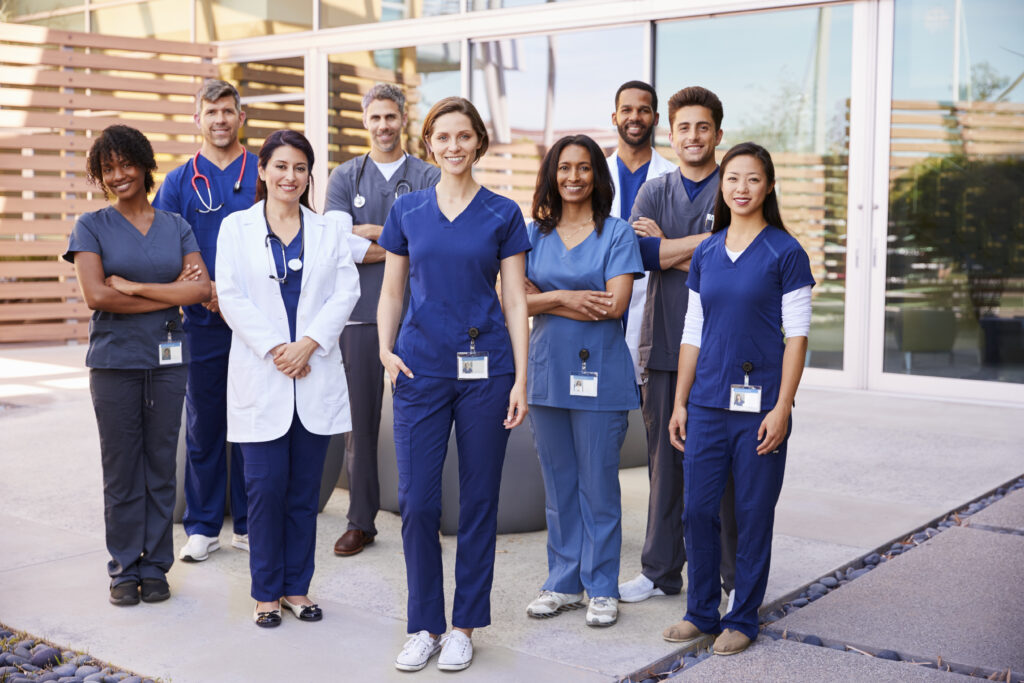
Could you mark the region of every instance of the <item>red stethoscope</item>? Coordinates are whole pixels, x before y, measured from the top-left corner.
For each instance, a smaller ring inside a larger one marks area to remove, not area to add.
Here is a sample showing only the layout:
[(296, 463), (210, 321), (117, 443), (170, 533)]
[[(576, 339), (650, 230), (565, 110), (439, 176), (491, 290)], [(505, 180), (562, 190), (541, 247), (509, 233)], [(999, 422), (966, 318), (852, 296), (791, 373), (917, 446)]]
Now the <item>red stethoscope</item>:
[[(191, 185), (199, 201), (203, 208), (196, 207), (199, 213), (209, 213), (219, 211), (223, 206), (223, 201), (214, 208), (212, 196), (212, 187), (209, 178), (203, 174), (199, 172), (197, 162), (201, 151), (197, 151), (192, 160), (193, 174), (191, 180)], [(247, 153), (243, 149), (241, 170), (237, 179), (233, 187), (233, 192), (239, 192), (246, 167), (247, 157)], [(203, 180), (207, 186), (207, 198), (204, 200), (198, 188), (197, 179)]]

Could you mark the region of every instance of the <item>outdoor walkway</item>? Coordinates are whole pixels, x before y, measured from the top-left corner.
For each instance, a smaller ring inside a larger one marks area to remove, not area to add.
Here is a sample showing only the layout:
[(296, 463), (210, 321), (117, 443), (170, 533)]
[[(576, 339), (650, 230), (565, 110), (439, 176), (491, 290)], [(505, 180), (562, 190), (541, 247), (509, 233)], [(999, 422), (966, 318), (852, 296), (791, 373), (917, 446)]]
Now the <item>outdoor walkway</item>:
[[(397, 673), (391, 663), (405, 639), (405, 575), (397, 515), (381, 513), (378, 541), (357, 557), (335, 558), (330, 549), (345, 525), (347, 493), (339, 488), (319, 518), (317, 564), (311, 594), (326, 610), (323, 623), (305, 624), (288, 617), (280, 629), (264, 631), (251, 624), (247, 555), (228, 546), (229, 532), (221, 534), (224, 548), (199, 565), (176, 562), (169, 575), (173, 597), (165, 603), (117, 609), (107, 602), (98, 440), (83, 366), (85, 346), (0, 349), (0, 622), (141, 673), (175, 682), (349, 681), (446, 680), (454, 674), (467, 681), (612, 681), (674, 654), (675, 649), (660, 638), (661, 629), (683, 616), (679, 595), (622, 607), (618, 625), (608, 629), (586, 628), (581, 610), (546, 621), (529, 620), (523, 612), (545, 578), (545, 532), (501, 536), (498, 540), (491, 626), (475, 634), (476, 660), (467, 672), (445, 675), (430, 667), (416, 674)], [(1024, 420), (1019, 409), (918, 400), (863, 393), (803, 389), (798, 396), (785, 485), (778, 509), (767, 603), (771, 603), (1024, 473)], [(846, 643), (1013, 671), (1020, 677), (1024, 662), (1003, 656), (998, 647), (969, 649), (968, 640), (1013, 647), (1022, 641), (1024, 538), (1011, 530), (1024, 528), (1008, 497), (995, 526), (955, 528), (771, 626), (790, 637), (815, 635), (827, 645)], [(682, 673), (680, 680), (938, 680), (951, 674), (765, 637), (743, 656), (705, 660)], [(621, 471), (624, 505), (622, 578), (636, 576), (646, 519), (647, 471), (637, 468)], [(455, 542), (442, 538), (450, 597)], [(955, 640), (948, 640), (943, 624), (961, 627)], [(175, 530), (176, 549), (185, 541), (180, 525)]]

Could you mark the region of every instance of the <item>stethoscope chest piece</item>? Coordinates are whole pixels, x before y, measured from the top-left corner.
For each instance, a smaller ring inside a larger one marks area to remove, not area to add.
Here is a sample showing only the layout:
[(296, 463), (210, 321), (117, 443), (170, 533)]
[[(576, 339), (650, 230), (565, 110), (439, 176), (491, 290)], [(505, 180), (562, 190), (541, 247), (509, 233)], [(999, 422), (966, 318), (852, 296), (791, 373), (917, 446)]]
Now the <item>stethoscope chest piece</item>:
[(353, 200), (353, 204), (355, 208), (362, 208), (366, 203), (366, 199), (360, 194), (356, 194)]
[(293, 258), (288, 260), (288, 267), (293, 271), (300, 271), (303, 265), (301, 258)]

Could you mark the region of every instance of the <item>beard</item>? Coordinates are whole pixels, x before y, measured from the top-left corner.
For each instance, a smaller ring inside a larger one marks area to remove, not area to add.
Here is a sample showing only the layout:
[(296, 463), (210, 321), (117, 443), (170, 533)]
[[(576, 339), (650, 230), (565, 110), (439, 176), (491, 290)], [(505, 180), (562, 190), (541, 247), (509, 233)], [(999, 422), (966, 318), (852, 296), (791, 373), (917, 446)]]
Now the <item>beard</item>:
[(639, 136), (630, 136), (627, 132), (627, 128), (630, 122), (627, 121), (626, 125), (621, 125), (617, 126), (618, 134), (621, 140), (634, 147), (639, 147), (650, 143), (653, 132), (653, 126), (646, 127)]

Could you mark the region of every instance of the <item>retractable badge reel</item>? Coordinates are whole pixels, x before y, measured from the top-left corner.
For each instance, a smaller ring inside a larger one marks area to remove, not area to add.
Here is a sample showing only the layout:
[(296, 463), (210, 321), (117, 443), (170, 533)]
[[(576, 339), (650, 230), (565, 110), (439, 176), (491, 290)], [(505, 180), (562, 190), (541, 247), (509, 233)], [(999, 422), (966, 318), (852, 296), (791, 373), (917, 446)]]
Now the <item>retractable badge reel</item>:
[(754, 368), (752, 362), (744, 361), (741, 366), (744, 373), (744, 381), (743, 385), (735, 384), (731, 385), (729, 407), (730, 411), (759, 413), (761, 409), (761, 397), (762, 387), (757, 385), (750, 385), (749, 374)]
[(488, 352), (476, 352), (475, 341), (479, 334), (479, 330), (475, 327), (470, 327), (467, 334), (470, 338), (470, 350), (466, 352), (457, 352), (458, 380), (488, 379)]
[(173, 341), (172, 334), (177, 328), (175, 321), (167, 321), (165, 324), (165, 329), (167, 333), (167, 340), (158, 345), (158, 358), (160, 366), (173, 365), (180, 365), (183, 359), (182, 354), (182, 341)]
[(598, 373), (594, 372), (588, 372), (586, 366), (586, 362), (589, 357), (589, 352), (585, 347), (579, 351), (579, 357), (581, 361), (581, 368), (579, 372), (570, 374), (570, 396), (593, 397), (598, 397)]

